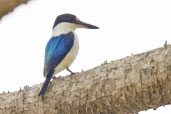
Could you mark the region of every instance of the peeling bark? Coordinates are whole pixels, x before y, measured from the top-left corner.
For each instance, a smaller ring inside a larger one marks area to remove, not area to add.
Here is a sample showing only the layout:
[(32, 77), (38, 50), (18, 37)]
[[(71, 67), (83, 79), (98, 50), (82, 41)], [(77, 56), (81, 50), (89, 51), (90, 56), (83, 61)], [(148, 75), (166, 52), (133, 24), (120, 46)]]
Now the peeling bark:
[(167, 46), (132, 56), (127, 57), (119, 60), (108, 63), (105, 63), (100, 66), (93, 68), (93, 69), (70, 76), (63, 77), (59, 77), (53, 80), (50, 85), (45, 95), (42, 99), (38, 97), (38, 93), (40, 89), (42, 84), (36, 85), (31, 87), (25, 86), (23, 90), (9, 93), (0, 94), (0, 114), (126, 114), (135, 113), (144, 110), (151, 109), (151, 108), (155, 109), (159, 107), (164, 105), (171, 104), (171, 46)]
[(0, 20), (2, 17), (3, 16), (9, 12), (11, 12), (14, 8), (23, 3), (25, 3), (29, 0), (0, 0)]

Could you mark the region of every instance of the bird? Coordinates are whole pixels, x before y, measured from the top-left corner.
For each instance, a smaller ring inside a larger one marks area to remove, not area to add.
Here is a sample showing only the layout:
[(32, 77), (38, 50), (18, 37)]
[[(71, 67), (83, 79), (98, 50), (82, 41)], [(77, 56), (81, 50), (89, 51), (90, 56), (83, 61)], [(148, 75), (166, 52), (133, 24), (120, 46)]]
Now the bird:
[(100, 28), (94, 25), (90, 24), (89, 24), (80, 20), (77, 16), (76, 16), (72, 14), (66, 13), (58, 16), (57, 16), (53, 26), (53, 29), (52, 36), (48, 42), (45, 49), (44, 69), (43, 73), (45, 80), (39, 93), (38, 96), (44, 95), (47, 89), (49, 83), (52, 77), (53, 77), (58, 73), (64, 70), (65, 69), (71, 73), (71, 75), (75, 73), (69, 69), (69, 67), (72, 64), (76, 57), (78, 53), (79, 47), (79, 43), (78, 38), (75, 32), (76, 29), (79, 28), (98, 29)]

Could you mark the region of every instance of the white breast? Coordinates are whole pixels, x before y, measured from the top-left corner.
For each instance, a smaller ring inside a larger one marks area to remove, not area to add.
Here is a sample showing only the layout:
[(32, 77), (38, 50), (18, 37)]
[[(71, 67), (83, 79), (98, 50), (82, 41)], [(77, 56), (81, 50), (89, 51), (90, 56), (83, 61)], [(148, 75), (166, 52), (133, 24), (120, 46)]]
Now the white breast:
[(65, 69), (71, 65), (75, 59), (78, 53), (79, 48), (79, 44), (78, 39), (76, 34), (74, 33), (75, 38), (74, 39), (74, 44), (70, 51), (68, 53), (65, 57), (58, 65), (55, 69), (55, 71), (54, 75), (59, 72)]
[(78, 39), (76, 34), (75, 33), (76, 25), (71, 23), (64, 22), (59, 24), (54, 28), (52, 35), (53, 36), (59, 36), (61, 34), (67, 34), (69, 32), (73, 32), (74, 34), (74, 44), (70, 51), (68, 53), (62, 61), (56, 66), (54, 75), (65, 69), (71, 65), (75, 59), (78, 53), (79, 45)]

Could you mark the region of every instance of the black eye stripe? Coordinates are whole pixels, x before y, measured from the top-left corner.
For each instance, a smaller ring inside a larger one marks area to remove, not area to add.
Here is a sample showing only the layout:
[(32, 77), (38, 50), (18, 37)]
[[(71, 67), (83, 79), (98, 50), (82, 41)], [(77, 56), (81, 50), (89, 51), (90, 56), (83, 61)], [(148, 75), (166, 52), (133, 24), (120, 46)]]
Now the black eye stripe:
[(76, 21), (76, 16), (71, 14), (64, 14), (57, 16), (57, 17), (54, 23), (53, 28), (58, 24), (62, 22), (69, 22), (74, 23), (72, 22)]

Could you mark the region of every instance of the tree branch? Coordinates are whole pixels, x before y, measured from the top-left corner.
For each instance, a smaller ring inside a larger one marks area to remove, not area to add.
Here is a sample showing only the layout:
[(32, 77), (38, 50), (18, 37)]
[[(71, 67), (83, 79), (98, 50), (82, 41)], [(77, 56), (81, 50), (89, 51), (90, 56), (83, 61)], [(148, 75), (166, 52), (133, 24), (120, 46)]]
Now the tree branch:
[(6, 14), (9, 12), (10, 12), (19, 5), (23, 3), (27, 3), (28, 0), (0, 0), (0, 19)]
[(37, 96), (42, 84), (29, 87), (25, 86), (24, 89), (25, 90), (8, 93), (0, 94), (0, 114), (17, 114), (15, 113), (23, 114), (63, 114), (128, 114), (133, 113), (152, 108), (155, 109), (159, 107), (164, 105), (171, 104), (171, 46), (168, 46), (160, 48), (154, 50), (132, 56), (128, 57), (112, 62), (103, 64), (90, 70), (84, 72), (78, 73), (72, 76), (63, 77), (59, 77), (53, 80), (50, 85), (43, 99)]

